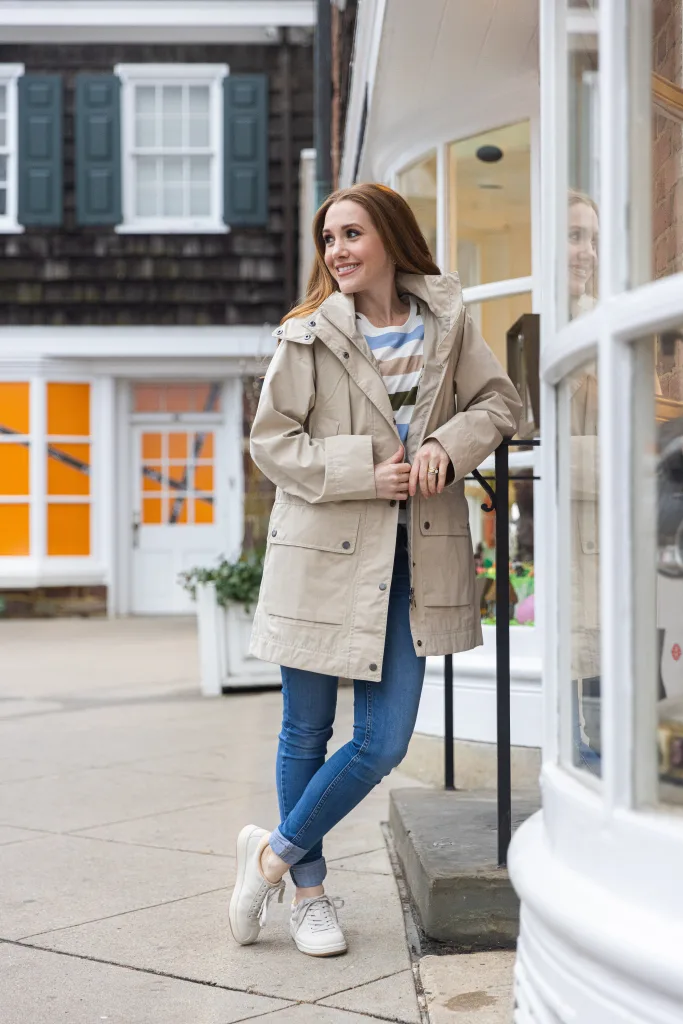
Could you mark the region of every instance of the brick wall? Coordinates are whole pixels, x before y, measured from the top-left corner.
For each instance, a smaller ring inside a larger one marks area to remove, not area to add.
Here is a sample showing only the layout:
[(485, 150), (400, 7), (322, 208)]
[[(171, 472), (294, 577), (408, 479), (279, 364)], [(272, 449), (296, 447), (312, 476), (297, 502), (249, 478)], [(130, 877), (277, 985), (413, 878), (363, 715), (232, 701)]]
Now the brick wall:
[[(277, 323), (289, 305), (284, 274), (285, 244), (296, 246), (296, 236), (286, 240), (283, 179), (283, 72), (280, 47), (272, 46), (122, 45), (0, 46), (0, 62), (23, 62), (27, 72), (56, 72), (63, 75), (65, 90), (64, 148), (64, 225), (59, 228), (30, 228), (22, 235), (0, 236), (0, 325), (136, 325), (201, 325)], [(269, 154), (270, 158), (269, 221), (267, 229), (237, 228), (226, 235), (119, 235), (109, 228), (75, 225), (74, 164), (74, 77), (77, 72), (110, 72), (116, 63), (147, 63), (228, 63), (232, 72), (267, 72), (270, 86)], [(312, 145), (312, 48), (308, 45), (291, 46), (291, 150), (293, 223), (297, 224), (297, 178), (300, 149)]]

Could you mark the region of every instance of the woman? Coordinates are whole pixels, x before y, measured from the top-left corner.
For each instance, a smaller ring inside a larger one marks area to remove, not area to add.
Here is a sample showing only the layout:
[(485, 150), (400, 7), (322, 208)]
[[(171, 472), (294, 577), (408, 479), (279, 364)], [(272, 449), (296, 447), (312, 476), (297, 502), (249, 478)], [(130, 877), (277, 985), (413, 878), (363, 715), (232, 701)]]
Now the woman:
[[(377, 184), (361, 184), (333, 193), (316, 213), (313, 228), (317, 254), (306, 297), (275, 332), (280, 343), (267, 371), (251, 438), (251, 455), (277, 489), (251, 646), (254, 656), (282, 665), (284, 714), (277, 759), (277, 782), (281, 822), (273, 832), (248, 824), (237, 842), (237, 880), (230, 904), (231, 933), (243, 945), (257, 940), (270, 898), (282, 896), (288, 870), (297, 888), (289, 928), (299, 950), (320, 957), (347, 950), (334, 904), (324, 892), (323, 837), (403, 759), (415, 724), (427, 656), (465, 650), (482, 643), (463, 478), (516, 429), (521, 406), (515, 390), (464, 309), (457, 275), (440, 275), (409, 206), (395, 191)], [(325, 760), (335, 717), (338, 676), (354, 679), (355, 722), (352, 740)]]

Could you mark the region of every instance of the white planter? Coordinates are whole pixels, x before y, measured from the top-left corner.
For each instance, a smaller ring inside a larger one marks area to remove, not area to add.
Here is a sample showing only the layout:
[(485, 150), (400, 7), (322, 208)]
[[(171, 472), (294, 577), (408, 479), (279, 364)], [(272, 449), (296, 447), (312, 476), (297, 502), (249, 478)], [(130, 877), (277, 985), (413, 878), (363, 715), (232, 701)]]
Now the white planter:
[[(484, 645), (453, 656), (454, 694), (454, 734), (456, 739), (496, 743), (496, 649), (495, 626), (485, 624), (482, 628)], [(541, 636), (538, 626), (510, 626), (511, 724), (512, 745), (534, 747), (540, 746), (542, 733)], [(444, 737), (444, 657), (428, 657), (425, 680), (415, 731), (428, 735)]]
[(206, 696), (219, 695), (226, 690), (244, 687), (271, 686), (281, 683), (279, 667), (262, 661), (251, 656), (248, 652), (253, 613), (247, 613), (242, 605), (233, 603), (224, 608), (217, 603), (215, 586), (211, 583), (198, 585), (196, 597), (201, 693)]

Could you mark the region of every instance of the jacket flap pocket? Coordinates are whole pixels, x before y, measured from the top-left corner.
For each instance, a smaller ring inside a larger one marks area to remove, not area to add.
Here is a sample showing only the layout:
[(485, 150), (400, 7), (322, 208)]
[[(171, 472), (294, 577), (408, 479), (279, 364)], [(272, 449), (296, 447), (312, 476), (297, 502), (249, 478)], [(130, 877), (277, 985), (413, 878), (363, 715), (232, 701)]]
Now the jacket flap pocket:
[(419, 505), (419, 528), (422, 536), (464, 536), (468, 534), (469, 527), (468, 518), (468, 508), (464, 497), (459, 501), (454, 501), (453, 492), (445, 493), (428, 499), (420, 498)]
[(430, 517), (424, 518), (424, 515), (420, 521), (420, 531), (423, 536), (464, 536), (468, 534), (468, 523), (459, 523), (453, 520), (445, 519), (438, 517)]
[(351, 555), (355, 552), (360, 521), (360, 513), (328, 509), (321, 506), (312, 507), (284, 503), (274, 506), (271, 522), (270, 543), (277, 545), (288, 545), (336, 553), (343, 555)]

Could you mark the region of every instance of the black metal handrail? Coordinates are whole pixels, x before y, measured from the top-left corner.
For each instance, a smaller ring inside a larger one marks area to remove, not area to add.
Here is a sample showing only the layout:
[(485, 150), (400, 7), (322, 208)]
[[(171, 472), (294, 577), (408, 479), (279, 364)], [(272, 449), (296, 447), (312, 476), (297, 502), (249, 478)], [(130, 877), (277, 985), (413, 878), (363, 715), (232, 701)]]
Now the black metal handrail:
[[(487, 493), (490, 503), (481, 505), (483, 511), (496, 511), (496, 650), (497, 786), (498, 862), (501, 867), (505, 866), (512, 833), (511, 791), (510, 620), (509, 568), (509, 481), (514, 480), (539, 480), (538, 476), (511, 476), (509, 472), (509, 447), (539, 447), (541, 439), (511, 440), (505, 439), (495, 451), (495, 492), (485, 478), (476, 469), (472, 475)], [(453, 700), (453, 655), (446, 655), (444, 663), (445, 767), (444, 789), (455, 790)], [(508, 572), (498, 570), (508, 565)]]

